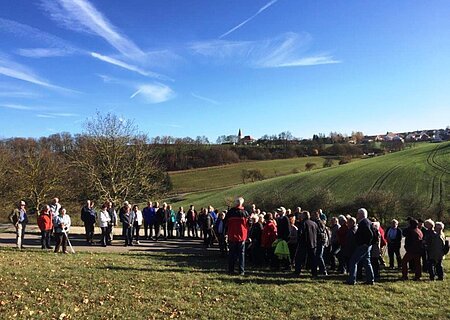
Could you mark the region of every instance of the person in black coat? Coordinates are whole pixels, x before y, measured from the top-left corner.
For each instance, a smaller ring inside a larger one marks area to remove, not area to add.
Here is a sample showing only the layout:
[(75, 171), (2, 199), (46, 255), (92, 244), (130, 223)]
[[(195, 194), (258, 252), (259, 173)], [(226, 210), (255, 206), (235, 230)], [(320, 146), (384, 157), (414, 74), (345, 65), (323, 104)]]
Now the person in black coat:
[(81, 210), (81, 219), (84, 223), (86, 240), (88, 244), (92, 245), (93, 241), (94, 233), (94, 228), (96, 221), (96, 213), (93, 207), (94, 207), (94, 203), (89, 200), (87, 200), (85, 205)]
[(168, 207), (167, 203), (164, 202), (162, 206), (158, 209), (156, 213), (155, 220), (156, 237), (155, 241), (158, 241), (161, 236), (161, 227), (163, 230), (163, 234), (165, 241), (167, 238), (167, 221), (169, 216), (170, 218), (170, 211)]
[(207, 247), (211, 247), (213, 243), (214, 238), (213, 237), (213, 232), (214, 220), (210, 212), (208, 212), (205, 208), (203, 222), (202, 227), (203, 225), (204, 245)]
[(249, 248), (250, 254), (250, 258), (252, 262), (255, 266), (261, 266), (263, 262), (263, 251), (261, 246), (261, 242), (263, 227), (262, 220), (257, 214), (252, 217), (252, 226), (249, 233), (249, 239), (250, 243)]
[(307, 211), (303, 211), (301, 215), (301, 221), (299, 225), (298, 232), (298, 243), (295, 261), (295, 274), (300, 275), (302, 269), (306, 264), (308, 260), (312, 262), (311, 270), (312, 276), (315, 277), (317, 276), (317, 265), (315, 257), (315, 252), (317, 247), (318, 241), (318, 227), (316, 223), (310, 219), (310, 213)]

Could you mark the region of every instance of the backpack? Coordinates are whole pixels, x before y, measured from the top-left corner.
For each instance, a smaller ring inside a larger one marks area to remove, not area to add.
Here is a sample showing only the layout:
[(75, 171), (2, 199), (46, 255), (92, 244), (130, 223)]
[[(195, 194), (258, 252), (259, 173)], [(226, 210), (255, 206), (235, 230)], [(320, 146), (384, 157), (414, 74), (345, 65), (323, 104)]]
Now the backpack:
[(381, 239), (381, 234), (380, 236), (379, 230), (377, 230), (374, 226), (372, 222), (371, 227), (372, 236), (371, 245), (378, 245)]
[(326, 246), (326, 245), (328, 241), (328, 234), (325, 224), (320, 221), (317, 222), (318, 226), (318, 242)]
[(445, 240), (444, 247), (443, 246), (443, 251), (444, 255), (447, 255), (449, 253), (450, 249), (450, 245), (449, 240)]

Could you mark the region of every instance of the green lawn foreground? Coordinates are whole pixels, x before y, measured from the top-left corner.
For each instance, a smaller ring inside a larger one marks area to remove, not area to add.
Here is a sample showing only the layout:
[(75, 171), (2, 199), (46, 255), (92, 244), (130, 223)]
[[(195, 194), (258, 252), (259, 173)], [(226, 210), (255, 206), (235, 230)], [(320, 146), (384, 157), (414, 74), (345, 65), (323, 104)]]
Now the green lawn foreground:
[[(449, 319), (450, 307), (448, 303), (450, 283), (448, 276), (443, 282), (436, 281), (404, 282), (398, 281), (399, 272), (383, 273), (382, 278), (390, 280), (371, 286), (360, 285), (350, 286), (342, 284), (344, 277), (335, 275), (326, 280), (311, 280), (307, 275), (294, 279), (290, 274), (248, 270), (246, 277), (226, 275), (223, 270), (227, 262), (214, 251), (194, 256), (164, 253), (140, 254), (118, 254), (78, 253), (74, 255), (64, 255), (30, 250), (20, 251), (9, 249), (0, 249), (0, 319), (167, 319), (171, 318), (192, 319), (337, 319)], [(450, 263), (446, 260), (445, 267), (450, 270)]]

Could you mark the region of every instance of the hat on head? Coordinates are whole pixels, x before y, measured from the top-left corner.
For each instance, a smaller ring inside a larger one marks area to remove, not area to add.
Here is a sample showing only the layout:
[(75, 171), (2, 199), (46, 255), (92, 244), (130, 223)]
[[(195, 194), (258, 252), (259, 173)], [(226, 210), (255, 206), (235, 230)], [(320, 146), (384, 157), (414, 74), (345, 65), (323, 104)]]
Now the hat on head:
[(286, 211), (285, 207), (282, 206), (276, 209), (278, 210), (275, 211), (286, 213)]

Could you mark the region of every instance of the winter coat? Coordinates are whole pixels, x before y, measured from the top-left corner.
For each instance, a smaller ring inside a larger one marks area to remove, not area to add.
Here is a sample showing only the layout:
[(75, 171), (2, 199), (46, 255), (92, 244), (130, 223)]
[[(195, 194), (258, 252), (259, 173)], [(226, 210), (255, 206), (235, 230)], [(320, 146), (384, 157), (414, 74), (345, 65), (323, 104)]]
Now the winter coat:
[(204, 214), (202, 226), (203, 228), (203, 230), (210, 230), (212, 229), (214, 224), (214, 220), (210, 213), (205, 213), (207, 214)]
[(427, 249), (428, 259), (436, 261), (439, 261), (443, 259), (444, 255), (445, 236), (432, 232), (429, 236), (430, 239), (429, 244)]
[(193, 223), (197, 221), (197, 212), (198, 211), (194, 210), (189, 209), (186, 215), (187, 221), (189, 223)]
[(318, 244), (318, 224), (310, 219), (306, 219), (302, 221), (298, 230), (298, 246), (312, 249), (317, 248)]
[(52, 229), (53, 227), (52, 219), (49, 213), (45, 214), (43, 213), (39, 215), (37, 219), (37, 223), (41, 231), (48, 231)]
[(65, 215), (59, 215), (54, 218), (54, 223), (55, 233), (62, 233), (63, 231), (62, 225), (64, 224), (64, 229), (67, 233), (69, 231), (71, 224), (71, 220), (69, 215), (67, 214), (63, 214)]
[(98, 225), (101, 229), (102, 228), (108, 227), (108, 224), (111, 220), (111, 218), (107, 210), (103, 210), (105, 211), (100, 211), (99, 215), (98, 216)]
[(129, 213), (121, 212), (119, 216), (120, 216), (120, 220), (122, 223), (124, 227), (132, 227), (136, 219), (136, 216), (134, 211), (130, 211)]
[(341, 251), (344, 257), (349, 258), (351, 257), (355, 250), (357, 246), (355, 234), (356, 234), (356, 227), (352, 227), (354, 228), (348, 229), (346, 237), (345, 244), (342, 248)]
[(274, 241), (276, 240), (277, 236), (277, 227), (274, 222), (275, 221), (271, 221), (267, 222), (263, 229), (262, 233), (261, 242), (261, 246), (264, 248), (271, 248)]
[(251, 228), (249, 234), (249, 238), (251, 239), (253, 246), (260, 246), (261, 244), (263, 230), (263, 226), (261, 223), (257, 222), (258, 223), (254, 223)]
[(145, 223), (149, 224), (154, 223), (156, 211), (154, 207), (149, 207), (147, 206), (142, 210), (143, 218), (145, 222)]
[(355, 235), (356, 242), (358, 246), (367, 245), (371, 245), (373, 236), (372, 227), (372, 225), (371, 221), (366, 218), (364, 218), (358, 223), (358, 227), (356, 232)]
[(396, 229), (395, 238), (392, 238), (392, 239), (389, 237), (391, 230), (395, 230), (392, 227), (390, 228), (388, 228), (385, 234), (385, 237), (387, 242), (390, 247), (400, 247), (402, 238), (403, 237), (401, 229), (397, 227)]
[(406, 252), (412, 254), (417, 255), (421, 255), (423, 252), (423, 234), (421, 230), (417, 228), (413, 229), (412, 228), (408, 228), (405, 232), (405, 245), (404, 245)]
[(346, 224), (342, 224), (344, 225), (341, 225), (337, 232), (337, 239), (340, 246), (345, 246), (346, 242), (347, 235), (348, 231), (348, 227)]
[(135, 223), (137, 223), (137, 225), (141, 226), (143, 222), (143, 216), (141, 211), (139, 210), (138, 209), (135, 213)]
[(85, 206), (81, 210), (81, 220), (87, 225), (94, 225), (96, 221), (96, 214), (94, 209), (93, 208), (89, 208)]
[(247, 240), (247, 235), (248, 231), (247, 224), (248, 212), (242, 207), (235, 207), (228, 210), (228, 211), (224, 219), (225, 225), (227, 229), (228, 241), (232, 243), (235, 242), (243, 242)]
[(277, 219), (277, 238), (285, 240), (286, 242), (289, 240), (290, 230), (290, 223), (289, 219), (286, 215)]

